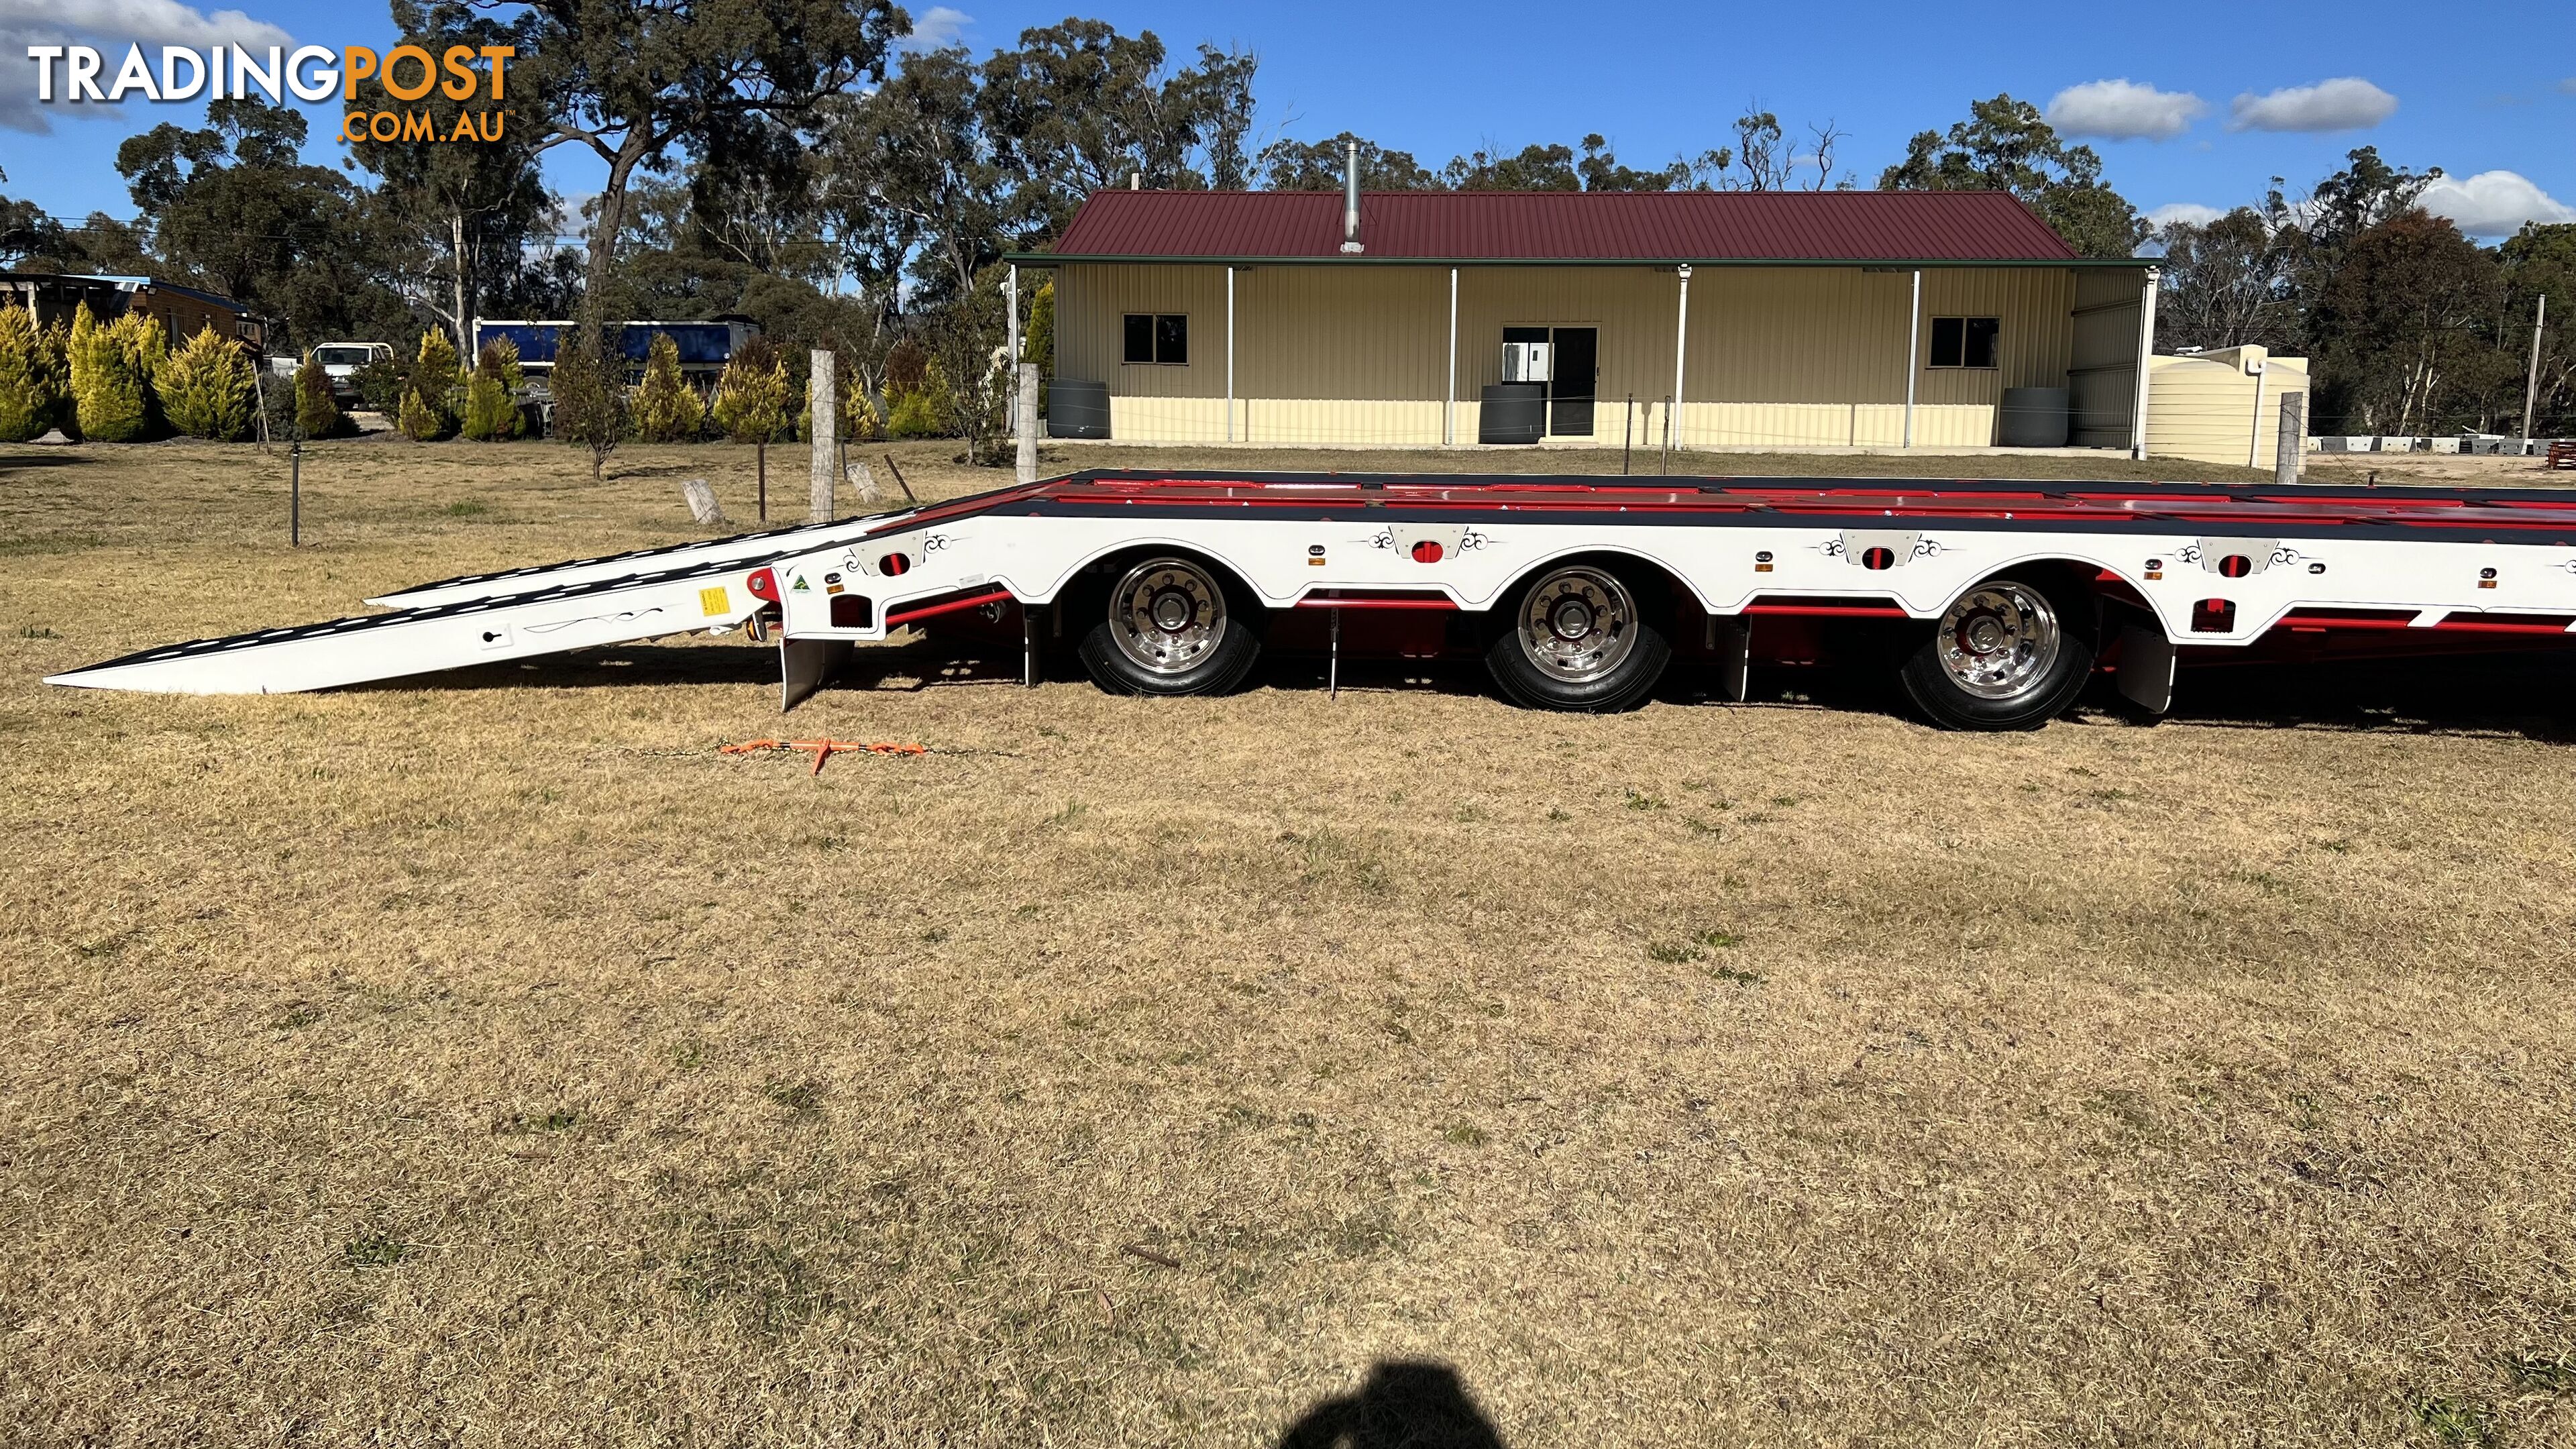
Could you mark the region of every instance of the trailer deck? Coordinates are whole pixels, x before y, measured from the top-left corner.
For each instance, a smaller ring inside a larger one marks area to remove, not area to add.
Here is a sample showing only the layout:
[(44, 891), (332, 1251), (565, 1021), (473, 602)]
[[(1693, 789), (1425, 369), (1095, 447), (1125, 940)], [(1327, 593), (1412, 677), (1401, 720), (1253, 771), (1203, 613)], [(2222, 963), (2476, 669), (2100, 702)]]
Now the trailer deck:
[(2282, 636), (2379, 636), (2372, 649), (2564, 642), (2576, 633), (2576, 490), (1960, 481), (1088, 471), (889, 514), (428, 583), (371, 600), (394, 612), (167, 646), (51, 677), (61, 685), (197, 693), (308, 690), (709, 628), (777, 638), (786, 705), (822, 684), (850, 646), (927, 624), (1019, 625), (1030, 666), (1060, 638), (1105, 687), (1160, 694), (1206, 692), (1238, 683), (1267, 638), (1296, 638), (1295, 611), (1328, 610), (1333, 653), (1408, 613), (1457, 615), (1448, 642), (1484, 655), (1506, 694), (1537, 707), (1601, 709), (1636, 703), (1675, 653), (1712, 659), (1735, 696), (1767, 637), (1813, 655), (1808, 629), (1875, 624), (1905, 629), (1907, 690), (1938, 723), (2023, 728), (2053, 715), (2099, 669), (2140, 709), (2167, 708), (2178, 659), (2216, 657)]

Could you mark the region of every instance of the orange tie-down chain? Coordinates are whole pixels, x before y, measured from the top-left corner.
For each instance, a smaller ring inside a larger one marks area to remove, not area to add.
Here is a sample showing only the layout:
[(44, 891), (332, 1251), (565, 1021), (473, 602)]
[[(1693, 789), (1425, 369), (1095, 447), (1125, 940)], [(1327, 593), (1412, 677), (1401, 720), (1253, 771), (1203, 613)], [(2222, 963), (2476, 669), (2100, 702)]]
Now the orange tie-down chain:
[(808, 750), (814, 752), (814, 762), (809, 774), (818, 775), (827, 759), (836, 752), (859, 752), (890, 755), (922, 755), (928, 753), (927, 746), (915, 743), (845, 741), (824, 738), (805, 740), (759, 739), (721, 747), (719, 753), (729, 755), (776, 749)]

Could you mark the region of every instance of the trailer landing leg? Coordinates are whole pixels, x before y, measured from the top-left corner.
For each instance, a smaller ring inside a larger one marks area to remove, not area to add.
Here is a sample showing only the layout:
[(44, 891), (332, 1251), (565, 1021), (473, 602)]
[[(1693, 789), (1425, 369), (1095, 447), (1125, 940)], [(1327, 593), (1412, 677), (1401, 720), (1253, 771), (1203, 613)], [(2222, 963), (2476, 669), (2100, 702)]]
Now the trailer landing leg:
[(782, 673), (781, 694), (781, 713), (787, 712), (819, 690), (850, 657), (852, 646), (848, 640), (801, 640), (782, 637), (779, 646)]
[(1336, 699), (1338, 695), (1338, 678), (1340, 655), (1342, 610), (1337, 607), (1329, 610), (1329, 630), (1328, 699)]

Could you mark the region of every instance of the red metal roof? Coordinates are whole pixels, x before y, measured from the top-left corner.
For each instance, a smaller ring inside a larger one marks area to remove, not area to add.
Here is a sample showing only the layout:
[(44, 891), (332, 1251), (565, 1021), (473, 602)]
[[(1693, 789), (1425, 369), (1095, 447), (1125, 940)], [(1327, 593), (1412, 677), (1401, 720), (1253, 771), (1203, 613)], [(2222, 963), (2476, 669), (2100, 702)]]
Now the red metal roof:
[[(1367, 259), (1460, 261), (1688, 261), (2048, 263), (2079, 260), (2076, 253), (2022, 201), (2004, 192), (1850, 192), (1744, 193), (1364, 192), (1360, 235)], [(1337, 193), (1104, 191), (1091, 195), (1052, 250), (1060, 257), (1215, 258), (1338, 258), (1343, 198)]]

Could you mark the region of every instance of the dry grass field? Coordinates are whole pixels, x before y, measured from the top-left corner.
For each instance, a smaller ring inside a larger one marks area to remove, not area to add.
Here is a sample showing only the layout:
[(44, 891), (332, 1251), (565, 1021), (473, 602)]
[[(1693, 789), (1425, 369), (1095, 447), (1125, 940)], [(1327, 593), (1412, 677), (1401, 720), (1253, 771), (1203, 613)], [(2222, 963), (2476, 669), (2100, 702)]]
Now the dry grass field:
[[(2567, 668), (2445, 667), (2186, 678), (2183, 716), (2151, 729), (2087, 714), (2027, 737), (1935, 734), (1856, 687), (1778, 679), (1752, 707), (1668, 698), (1614, 719), (1516, 712), (1465, 673), (1366, 671), (1336, 700), (1286, 664), (1230, 699), (1141, 702), (893, 650), (779, 724), (770, 652), (704, 638), (319, 696), (200, 700), (50, 689), (39, 675), (171, 639), (336, 616), (389, 585), (686, 537), (676, 480), (703, 472), (747, 521), (748, 451), (627, 449), (598, 486), (568, 448), (351, 442), (308, 455), (305, 550), (283, 547), (283, 456), (191, 446), (0, 449), (0, 1443), (160, 1445), (2458, 1445), (2576, 1443), (2576, 995), (2576, 787)], [(924, 743), (920, 757), (719, 756), (723, 743), (783, 732)], [(1889, 460), (1724, 458), (1727, 471), (1891, 471)], [(990, 485), (917, 445), (905, 471), (927, 493)], [(1233, 457), (1276, 466), (1460, 466), (1486, 458)], [(775, 493), (800, 496), (796, 450), (779, 450)]]

